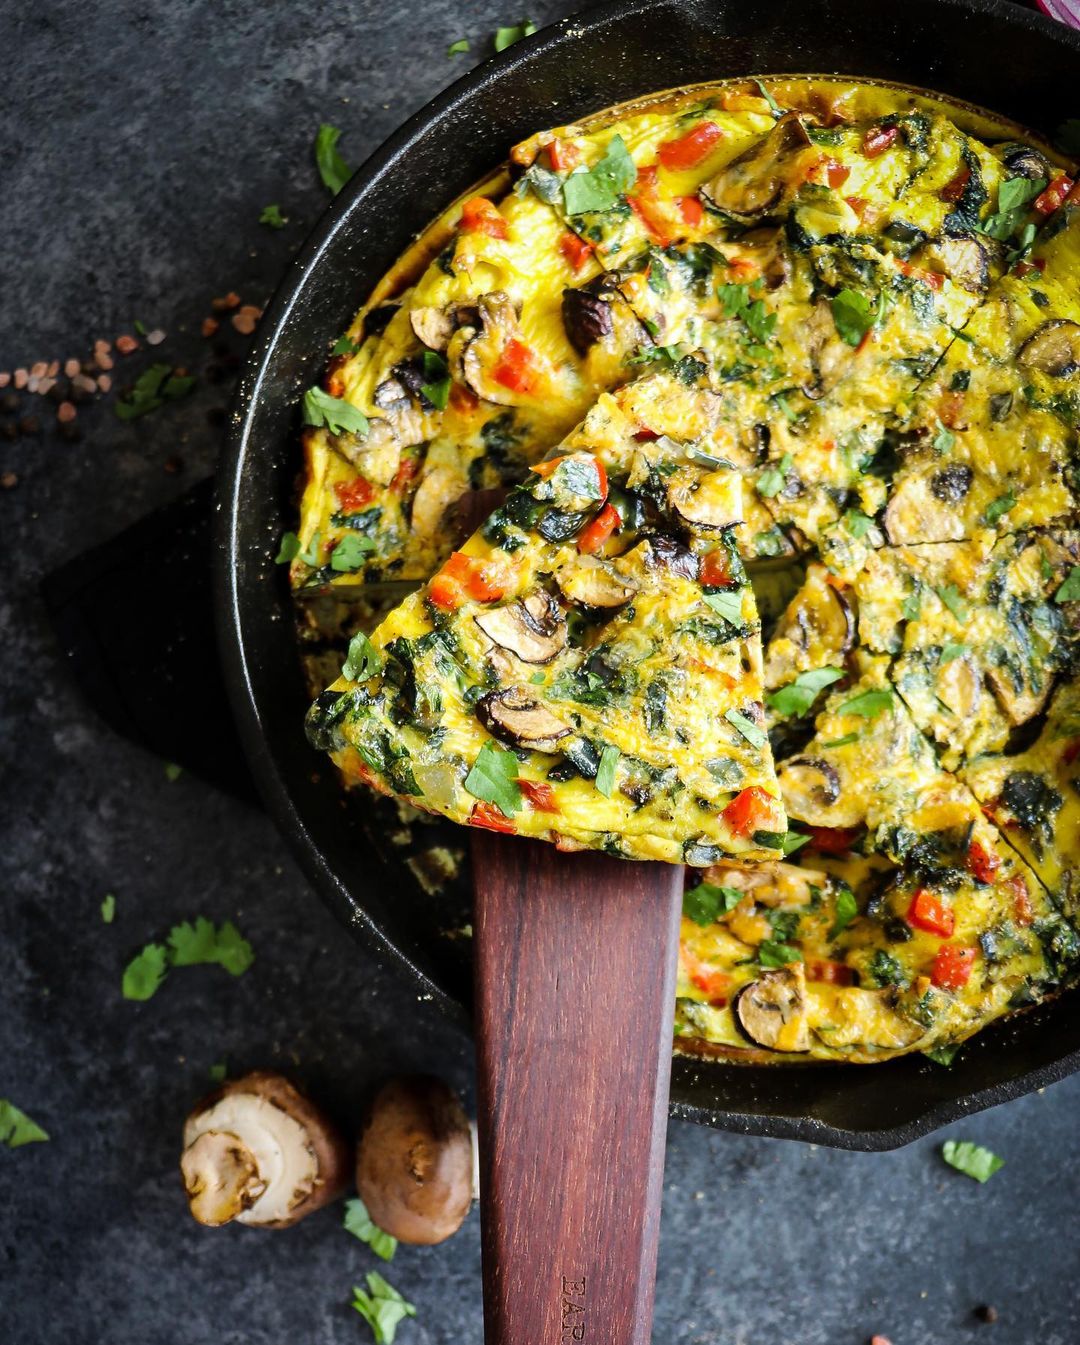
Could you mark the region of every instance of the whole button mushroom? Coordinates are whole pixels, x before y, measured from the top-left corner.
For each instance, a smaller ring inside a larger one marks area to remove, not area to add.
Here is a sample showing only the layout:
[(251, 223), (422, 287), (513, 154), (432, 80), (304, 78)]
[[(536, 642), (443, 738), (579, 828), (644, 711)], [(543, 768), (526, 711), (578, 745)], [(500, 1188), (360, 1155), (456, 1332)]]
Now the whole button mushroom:
[(180, 1166), (192, 1216), (205, 1226), (216, 1227), (233, 1221), (255, 1227), (286, 1228), (332, 1201), (343, 1191), (348, 1179), (351, 1149), (332, 1122), (285, 1078), (272, 1072), (256, 1071), (225, 1085), (198, 1104), (185, 1123)]
[(473, 1196), (474, 1164), (471, 1125), (457, 1097), (444, 1083), (430, 1076), (406, 1076), (389, 1081), (377, 1094), (359, 1141), (356, 1177), (358, 1192), (374, 1223), (403, 1243), (426, 1245), (442, 1242), (458, 1230), (469, 1210)]

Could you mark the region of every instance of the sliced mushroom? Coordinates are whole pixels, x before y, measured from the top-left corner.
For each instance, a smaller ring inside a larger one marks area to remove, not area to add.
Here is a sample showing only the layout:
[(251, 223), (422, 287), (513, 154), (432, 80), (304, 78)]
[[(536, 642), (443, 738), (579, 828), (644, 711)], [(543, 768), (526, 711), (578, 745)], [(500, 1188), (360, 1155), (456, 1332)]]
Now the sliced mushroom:
[(424, 306), (413, 309), (409, 312), (410, 321), (414, 334), (426, 347), (441, 353), (445, 351), (457, 324), (455, 309), (453, 305), (443, 308), (432, 306)]
[(1020, 143), (1010, 143), (999, 147), (1002, 159), (1011, 176), (1023, 177), (1033, 181), (1044, 179), (1048, 180), (1054, 175), (1050, 163), (1041, 152), (1030, 146)]
[(804, 965), (800, 962), (773, 970), (766, 971), (740, 991), (733, 1004), (735, 1018), (744, 1033), (755, 1043), (773, 1050), (785, 1052), (805, 1052), (810, 1047)]
[(356, 1165), (357, 1190), (374, 1224), (400, 1241), (416, 1245), (432, 1245), (448, 1239), (461, 1225), (471, 1206), (473, 1183), (473, 1144), (470, 1123), (456, 1095), (441, 1081), (424, 1075), (391, 1080), (377, 1094), (359, 1141)]
[(988, 288), (995, 251), (992, 241), (972, 234), (961, 233), (956, 235), (944, 235), (930, 240), (920, 254), (920, 261), (925, 261), (948, 276), (957, 284), (970, 293), (981, 294)]
[(1080, 368), (1080, 327), (1074, 322), (1064, 319), (1053, 319), (1043, 324), (1021, 346), (1017, 356), (1018, 363), (1055, 378), (1072, 378)]
[(571, 734), (572, 728), (521, 687), (517, 686), (486, 694), (476, 703), (476, 713), (482, 724), (495, 736), (512, 745), (547, 752), (554, 751), (557, 742)]
[(544, 589), (538, 589), (523, 598), (507, 605), (489, 609), (475, 616), (476, 624), (492, 641), (524, 662), (532, 664), (546, 664), (552, 661), (567, 644), (567, 625), (565, 617), (557, 602)]
[(702, 195), (716, 208), (735, 219), (747, 222), (763, 217), (775, 208), (803, 182), (805, 176), (797, 171), (799, 157), (817, 153), (798, 114), (791, 113), (781, 118), (769, 133), (724, 167), (716, 177), (702, 188)]
[(181, 1169), (191, 1212), (200, 1223), (215, 1227), (233, 1221), (260, 1227), (285, 1228), (334, 1199), (344, 1187), (349, 1169), (349, 1147), (332, 1122), (282, 1076), (268, 1072), (255, 1072), (228, 1083), (197, 1106), (185, 1123)]
[(699, 567), (698, 559), (694, 553), (671, 537), (665, 534), (660, 534), (647, 538), (641, 545), (641, 555), (646, 566), (655, 569), (663, 569), (687, 579), (696, 580), (698, 575)]
[(509, 342), (518, 338), (518, 316), (510, 297), (503, 291), (493, 291), (479, 298), (478, 307), (479, 332), (472, 325), (463, 329), (459, 335), (465, 339), (461, 354), (461, 373), (464, 380), (475, 394), (487, 402), (514, 406), (520, 399), (520, 394), (496, 381), (492, 375)]
[(572, 604), (596, 610), (603, 610), (621, 607), (631, 600), (638, 590), (632, 583), (604, 562), (594, 557), (582, 557), (577, 563), (562, 570), (557, 576), (557, 582), (561, 592)]
[(965, 727), (972, 723), (983, 694), (983, 683), (981, 674), (973, 659), (968, 654), (962, 654), (939, 666), (936, 682), (936, 694), (940, 702), (945, 705)]
[(824, 758), (803, 756), (792, 758), (783, 764), (781, 783), (785, 801), (791, 814), (803, 820), (811, 820), (805, 815), (816, 810), (831, 808), (841, 797), (841, 781), (837, 768)]
[(990, 666), (986, 673), (987, 679), (1001, 708), (1009, 721), (1014, 726), (1025, 724), (1041, 712), (1049, 697), (1053, 684), (1053, 678), (1044, 677), (1042, 687), (1035, 689), (1026, 682), (1018, 687), (1014, 682), (1007, 668), (999, 666)]
[(923, 470), (898, 478), (883, 516), (883, 524), (889, 540), (893, 545), (958, 540), (965, 536), (965, 521), (963, 513), (954, 506), (946, 505), (935, 497), (932, 487), (933, 474)]
[(739, 524), (743, 521), (741, 478), (738, 473), (725, 470), (704, 473), (679, 472), (667, 487), (670, 507), (694, 530), (714, 532)]
[(758, 904), (769, 907), (810, 905), (814, 897), (814, 888), (823, 889), (828, 885), (828, 875), (823, 872), (776, 861), (763, 863), (753, 867), (731, 864), (720, 864), (709, 867), (702, 876), (704, 882), (717, 886), (733, 888), (748, 895)]
[(584, 358), (592, 346), (613, 335), (614, 327), (611, 304), (597, 292), (594, 287), (564, 288), (562, 299), (562, 318), (567, 337), (574, 350)]
[(773, 688), (789, 683), (799, 672), (840, 663), (854, 645), (856, 625), (855, 613), (845, 590), (828, 582), (830, 576), (824, 566), (814, 564), (808, 568), (806, 580), (789, 604), (767, 648), (765, 664), (766, 687)]
[(403, 382), (397, 377), (390, 377), (379, 383), (375, 388), (372, 395), (372, 402), (382, 410), (392, 411), (397, 410), (407, 410), (411, 405), (409, 391)]

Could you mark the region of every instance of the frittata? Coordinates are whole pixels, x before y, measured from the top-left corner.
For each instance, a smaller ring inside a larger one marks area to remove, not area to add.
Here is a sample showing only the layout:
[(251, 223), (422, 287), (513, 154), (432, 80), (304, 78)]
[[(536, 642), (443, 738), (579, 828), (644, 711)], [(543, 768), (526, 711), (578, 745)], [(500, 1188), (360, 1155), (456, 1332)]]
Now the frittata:
[[(281, 545), (307, 633), (351, 635), (341, 676), (314, 701), (307, 731), (346, 777), (459, 823), (688, 866), (675, 1026), (678, 1049), (728, 1059), (874, 1061), (917, 1050), (943, 1062), (973, 1031), (1067, 984), (1080, 964), (1080, 213), (1072, 164), (1012, 125), (945, 100), (871, 82), (792, 78), (702, 86), (534, 135), (511, 151), (509, 168), (451, 207), (391, 274), (334, 349), (326, 384), (304, 396), (306, 475), (299, 530)], [(465, 541), (456, 520), (463, 495), (487, 489), (488, 521)]]

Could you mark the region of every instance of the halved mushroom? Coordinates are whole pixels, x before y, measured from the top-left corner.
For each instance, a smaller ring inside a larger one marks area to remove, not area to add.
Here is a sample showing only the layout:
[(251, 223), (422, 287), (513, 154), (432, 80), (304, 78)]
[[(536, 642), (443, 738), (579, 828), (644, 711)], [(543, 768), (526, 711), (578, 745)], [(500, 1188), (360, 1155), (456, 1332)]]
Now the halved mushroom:
[(506, 689), (489, 693), (476, 702), (476, 713), (481, 722), (493, 735), (510, 744), (540, 751), (555, 751), (555, 744), (572, 732), (571, 726), (556, 716), (522, 687), (515, 686)]
[(416, 1245), (432, 1245), (443, 1241), (458, 1230), (470, 1208), (473, 1191), (473, 1143), (470, 1123), (456, 1095), (441, 1081), (424, 1075), (391, 1080), (377, 1094), (357, 1146), (356, 1177), (358, 1192), (374, 1224), (400, 1241)]
[(671, 480), (668, 487), (668, 503), (691, 528), (700, 531), (714, 532), (743, 522), (741, 479), (737, 472), (725, 470), (704, 473), (680, 471)]
[(846, 828), (863, 823), (865, 810), (859, 789), (850, 789), (846, 798), (839, 770), (831, 763), (820, 757), (796, 757), (785, 762), (777, 769), (777, 778), (781, 788), (784, 804), (790, 818), (817, 827)]
[(774, 209), (805, 180), (806, 173), (799, 172), (800, 159), (818, 154), (798, 114), (791, 113), (781, 118), (769, 133), (724, 167), (714, 179), (702, 187), (701, 193), (714, 207), (735, 219), (745, 222), (761, 218)]
[(755, 903), (769, 907), (810, 905), (814, 898), (814, 888), (822, 891), (828, 884), (828, 875), (823, 872), (777, 861), (763, 863), (752, 867), (725, 863), (712, 866), (702, 875), (703, 881), (716, 886), (733, 888), (751, 897)]
[(427, 347), (438, 352), (444, 352), (457, 325), (455, 307), (451, 305), (444, 308), (433, 306), (423, 306), (410, 310), (409, 317), (414, 334)]
[(765, 662), (765, 685), (774, 688), (790, 682), (798, 673), (835, 664), (842, 661), (854, 644), (856, 624), (854, 610), (845, 590), (829, 583), (829, 575), (824, 566), (813, 564), (808, 567), (805, 583), (789, 603), (767, 648)]
[(1000, 146), (999, 150), (1004, 164), (1011, 176), (1023, 177), (1033, 181), (1050, 179), (1054, 174), (1049, 162), (1041, 152), (1030, 146), (1017, 142)]
[(963, 513), (953, 505), (947, 505), (935, 496), (932, 486), (934, 474), (926, 468), (898, 478), (883, 516), (883, 524), (889, 540), (893, 545), (954, 540), (961, 540), (965, 535), (965, 521)]
[(949, 277), (969, 293), (981, 294), (988, 288), (990, 280), (990, 268), (995, 255), (995, 246), (991, 240), (971, 234), (962, 233), (954, 235), (943, 235), (929, 240), (919, 255), (920, 262), (926, 262)]
[(479, 298), (477, 315), (481, 330), (471, 325), (462, 329), (460, 336), (465, 338), (460, 356), (462, 377), (473, 392), (482, 399), (496, 404), (515, 405), (520, 399), (520, 393), (495, 380), (493, 373), (510, 342), (519, 338), (518, 314), (508, 294), (503, 291), (493, 291)]
[(739, 992), (733, 1003), (734, 1017), (744, 1033), (756, 1044), (773, 1050), (785, 1052), (805, 1052), (810, 1048), (804, 964), (800, 962), (765, 972)]
[(580, 558), (576, 563), (561, 570), (556, 578), (560, 591), (573, 605), (598, 610), (618, 608), (628, 603), (638, 590), (629, 580), (599, 558), (586, 556)]
[(567, 337), (574, 350), (584, 358), (592, 346), (613, 334), (614, 328), (611, 304), (598, 290), (594, 282), (585, 287), (564, 289), (561, 308), (563, 322)]
[(1055, 378), (1072, 378), (1080, 368), (1080, 325), (1065, 319), (1052, 319), (1041, 325), (1021, 346), (1017, 356), (1018, 363)]
[(259, 1227), (285, 1228), (336, 1198), (346, 1183), (350, 1160), (349, 1147), (330, 1120), (281, 1075), (259, 1071), (230, 1082), (199, 1104), (185, 1122), (181, 1169), (191, 1212), (200, 1223), (213, 1227), (233, 1221)]
[(555, 599), (543, 589), (537, 589), (523, 598), (504, 606), (489, 609), (473, 617), (477, 626), (496, 644), (524, 662), (532, 664), (546, 664), (552, 661), (567, 644), (567, 624), (564, 614)]

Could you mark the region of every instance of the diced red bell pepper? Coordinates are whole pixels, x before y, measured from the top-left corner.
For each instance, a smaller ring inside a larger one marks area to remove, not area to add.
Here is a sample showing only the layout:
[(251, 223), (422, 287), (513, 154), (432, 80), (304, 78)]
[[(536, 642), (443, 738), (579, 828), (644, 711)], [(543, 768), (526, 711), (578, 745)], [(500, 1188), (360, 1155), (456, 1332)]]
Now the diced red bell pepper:
[(476, 409), (479, 403), (477, 395), (464, 384), (454, 382), (451, 386), (449, 398), (449, 405), (460, 414), (466, 414)]
[(699, 124), (679, 138), (663, 142), (659, 145), (657, 153), (660, 164), (669, 171), (677, 171), (695, 167), (707, 158), (715, 146), (723, 137), (723, 131), (715, 122), (706, 121)]
[(860, 827), (844, 828), (816, 827), (811, 829), (811, 839), (808, 848), (820, 853), (837, 855), (848, 852), (859, 838), (861, 831)]
[(1080, 756), (1080, 737), (1069, 743), (1063, 752), (1062, 759), (1064, 764), (1069, 765), (1073, 764)]
[(897, 267), (905, 275), (925, 284), (934, 291), (940, 291), (943, 287), (945, 276), (941, 273), (920, 268), (902, 260)]
[(578, 534), (577, 544), (580, 554), (591, 555), (601, 549), (608, 539), (621, 524), (621, 517), (613, 505), (607, 503), (590, 523)]
[(899, 127), (895, 126), (879, 126), (870, 128), (864, 136), (862, 144), (862, 154), (869, 159), (878, 157), (888, 150), (896, 141), (900, 134)]
[(722, 1007), (726, 1005), (732, 977), (726, 972), (701, 959), (684, 946), (680, 950), (680, 957), (688, 979), (708, 1000), (715, 1007)]
[(855, 983), (855, 974), (852, 968), (842, 963), (827, 959), (809, 958), (805, 962), (806, 980), (813, 982), (819, 982), (849, 987)]
[(399, 493), (403, 492), (408, 482), (416, 476), (420, 469), (419, 459), (415, 457), (407, 457), (402, 459), (398, 469), (391, 483), (391, 489)]
[(678, 199), (679, 210), (684, 223), (691, 228), (697, 228), (702, 224), (704, 217), (704, 209), (696, 196), (683, 196)]
[(375, 487), (365, 477), (358, 476), (349, 481), (335, 483), (334, 489), (342, 512), (347, 514), (359, 511), (373, 499), (375, 494)]
[(451, 611), (460, 606), (465, 597), (481, 602), (493, 602), (504, 596), (509, 578), (497, 563), (468, 556), (461, 552), (454, 552), (430, 582), (428, 596), (430, 601), (441, 609)]
[(969, 846), (966, 859), (967, 868), (978, 882), (988, 884), (993, 882), (997, 873), (1001, 866), (1000, 856), (994, 850), (988, 850), (979, 842), (973, 840)]
[(971, 177), (971, 169), (964, 165), (939, 192), (939, 198), (946, 203), (955, 204), (960, 200)]
[(562, 233), (559, 242), (560, 251), (575, 273), (579, 272), (593, 254), (593, 249), (592, 245), (571, 231)]
[(581, 163), (581, 153), (577, 145), (570, 141), (553, 139), (547, 147), (549, 161), (553, 170), (557, 172), (570, 171)]
[(1034, 910), (1027, 883), (1022, 875), (1018, 874), (1011, 877), (1007, 884), (1013, 893), (1013, 910), (1014, 918), (1017, 924), (1026, 927), (1032, 924), (1034, 917)]
[(554, 792), (550, 785), (543, 782), (535, 782), (520, 778), (516, 781), (522, 793), (535, 810), (554, 813), (560, 811), (556, 801)]
[(722, 812), (723, 820), (734, 834), (746, 837), (758, 830), (770, 830), (777, 817), (777, 804), (773, 796), (759, 786), (750, 786), (735, 796)]
[(670, 222), (666, 219), (657, 196), (657, 171), (654, 165), (639, 170), (635, 194), (627, 197), (629, 204), (654, 242), (663, 247), (670, 244), (673, 236), (671, 231)]
[(510, 338), (491, 372), (493, 379), (508, 390), (520, 393), (530, 393), (536, 389), (538, 378), (533, 353), (528, 346), (516, 338)]
[(931, 983), (938, 988), (951, 991), (959, 990), (966, 984), (974, 967), (976, 956), (976, 948), (947, 944), (940, 949), (934, 959), (931, 969)]
[(834, 159), (826, 157), (818, 160), (812, 165), (809, 171), (809, 179), (820, 184), (825, 184), (832, 188), (838, 188), (844, 184), (850, 175), (851, 168)]
[(955, 927), (955, 914), (951, 906), (937, 894), (927, 889), (920, 888), (915, 893), (908, 908), (907, 917), (908, 923), (915, 927), (938, 936), (947, 938), (951, 936)]
[(463, 205), (459, 228), (464, 232), (482, 233), (497, 239), (507, 239), (509, 230), (507, 222), (500, 213), (494, 203), (484, 197), (475, 197), (467, 200)]
[(701, 563), (699, 571), (699, 580), (703, 587), (727, 587), (732, 586), (734, 582), (730, 570), (730, 558), (727, 552), (720, 547), (707, 554)]
[(495, 804), (485, 801), (478, 801), (474, 806), (468, 819), (469, 825), (505, 834), (514, 834), (516, 829), (512, 820), (506, 817), (504, 813)]
[(1059, 208), (1071, 191), (1075, 184), (1074, 180), (1065, 174), (1060, 174), (1057, 178), (1053, 179), (1046, 189), (1034, 200), (1033, 207), (1036, 212), (1048, 216)]

